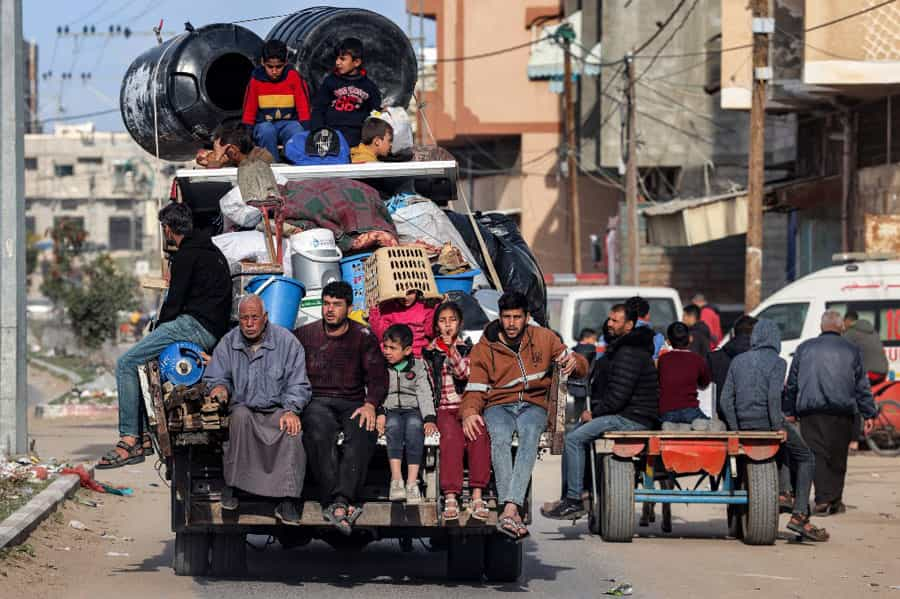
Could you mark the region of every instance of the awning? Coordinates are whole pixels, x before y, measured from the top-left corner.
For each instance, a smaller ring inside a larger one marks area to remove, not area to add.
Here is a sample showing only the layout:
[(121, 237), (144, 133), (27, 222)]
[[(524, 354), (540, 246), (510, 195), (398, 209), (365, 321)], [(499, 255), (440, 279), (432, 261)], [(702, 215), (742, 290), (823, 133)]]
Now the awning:
[[(735, 235), (747, 234), (747, 190), (742, 191), (714, 196), (674, 200), (644, 208), (641, 212), (646, 221), (649, 244), (661, 246), (692, 246)], [(764, 210), (793, 210), (807, 208), (823, 199), (822, 192), (839, 184), (840, 176), (798, 179), (771, 184), (765, 187)]]
[(601, 47), (599, 43), (587, 51), (582, 40), (582, 11), (576, 11), (558, 24), (544, 26), (539, 33), (537, 39), (543, 39), (532, 46), (527, 69), (528, 78), (532, 80), (551, 80), (551, 86), (562, 89), (561, 81), (564, 75), (564, 51), (557, 41), (551, 38), (563, 23), (568, 23), (575, 32), (575, 43), (571, 44), (571, 50), (573, 57), (573, 76), (586, 75), (595, 76), (599, 74), (601, 59), (600, 51)]

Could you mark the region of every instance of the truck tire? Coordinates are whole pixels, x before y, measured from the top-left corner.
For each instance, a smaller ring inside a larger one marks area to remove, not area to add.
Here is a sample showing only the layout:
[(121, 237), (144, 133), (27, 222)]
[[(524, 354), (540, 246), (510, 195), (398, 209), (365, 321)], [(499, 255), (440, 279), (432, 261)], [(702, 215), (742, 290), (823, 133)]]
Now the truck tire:
[(485, 541), (483, 535), (451, 535), (448, 539), (447, 568), (447, 575), (449, 579), (457, 580), (480, 581), (484, 572), (485, 558)]
[(746, 465), (745, 488), (748, 495), (748, 503), (742, 514), (743, 543), (750, 545), (773, 545), (777, 537), (779, 508), (778, 499), (778, 471), (776, 462), (772, 459), (762, 462), (754, 462), (748, 461)]
[(516, 582), (522, 574), (524, 559), (524, 544), (513, 540), (499, 533), (495, 533), (487, 537), (484, 555), (484, 572), (487, 579), (493, 582)]
[(634, 466), (631, 459), (622, 459), (612, 455), (606, 455), (603, 459), (601, 494), (602, 501), (601, 518), (602, 539), (607, 542), (631, 542), (634, 534), (635, 507), (634, 492)]
[(232, 534), (228, 533), (212, 533), (212, 540), (211, 563), (210, 572), (213, 577), (239, 577), (245, 574), (247, 566), (246, 559), (246, 539), (243, 533)]
[(202, 533), (176, 532), (173, 565), (174, 573), (179, 576), (202, 576), (207, 573), (209, 566), (210, 539), (208, 534)]

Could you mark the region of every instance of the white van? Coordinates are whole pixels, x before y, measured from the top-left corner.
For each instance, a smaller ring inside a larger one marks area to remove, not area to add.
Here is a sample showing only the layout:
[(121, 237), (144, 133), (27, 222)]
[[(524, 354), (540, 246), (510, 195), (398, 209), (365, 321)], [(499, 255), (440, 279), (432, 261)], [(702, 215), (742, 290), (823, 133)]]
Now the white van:
[(853, 262), (820, 270), (795, 281), (771, 296), (750, 313), (754, 317), (771, 319), (779, 326), (782, 336), (782, 355), (789, 363), (798, 345), (803, 341), (820, 335), (820, 317), (827, 310), (834, 310), (844, 315), (848, 310), (855, 310), (861, 319), (869, 320), (879, 333), (890, 365), (889, 379), (895, 380), (900, 366), (900, 260)]
[(582, 329), (591, 328), (599, 332), (607, 317), (610, 308), (615, 304), (625, 302), (628, 298), (639, 295), (650, 303), (650, 320), (655, 330), (663, 334), (668, 325), (682, 317), (682, 304), (676, 290), (665, 287), (593, 286), (552, 286), (547, 289), (549, 327), (558, 332), (568, 347), (573, 347), (577, 342), (577, 336)]

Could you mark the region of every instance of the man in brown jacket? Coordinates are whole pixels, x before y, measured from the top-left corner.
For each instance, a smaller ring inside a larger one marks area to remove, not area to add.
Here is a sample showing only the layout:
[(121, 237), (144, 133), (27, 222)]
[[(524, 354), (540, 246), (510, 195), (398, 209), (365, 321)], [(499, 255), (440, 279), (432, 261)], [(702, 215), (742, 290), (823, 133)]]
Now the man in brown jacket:
[[(529, 317), (527, 300), (521, 292), (511, 291), (504, 294), (498, 302), (500, 318), (487, 326), (483, 336), (470, 355), (471, 371), (460, 410), (465, 435), (473, 441), (486, 426), (491, 439), (492, 461), (499, 499), (505, 505), (497, 526), (499, 531), (514, 539), (520, 540), (529, 535), (518, 509), (523, 505), (537, 454), (540, 437), (547, 425), (547, 393), (550, 386), (553, 362), (557, 362), (565, 375), (586, 376), (588, 367), (584, 357), (569, 351), (556, 334), (548, 329), (528, 324)], [(518, 434), (518, 450), (513, 464), (512, 439), (514, 433)]]

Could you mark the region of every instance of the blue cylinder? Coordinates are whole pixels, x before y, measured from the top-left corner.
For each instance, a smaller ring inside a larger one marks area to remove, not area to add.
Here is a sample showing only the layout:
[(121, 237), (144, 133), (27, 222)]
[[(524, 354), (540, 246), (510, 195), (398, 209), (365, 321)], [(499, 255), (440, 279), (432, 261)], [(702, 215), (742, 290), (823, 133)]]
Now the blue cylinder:
[(160, 374), (162, 383), (168, 381), (176, 385), (192, 386), (201, 380), (205, 368), (201, 355), (203, 349), (199, 346), (190, 342), (176, 342), (166, 347), (159, 355)]
[(290, 277), (271, 275), (259, 275), (251, 280), (245, 288), (247, 292), (256, 294), (260, 296), (267, 312), (269, 321), (286, 328), (293, 329), (297, 316), (301, 301), (305, 294), (305, 286), (300, 282)]

